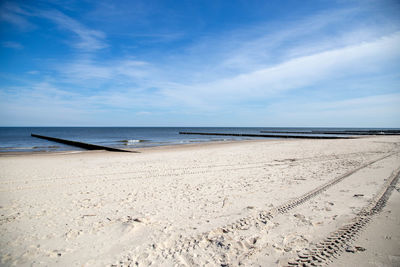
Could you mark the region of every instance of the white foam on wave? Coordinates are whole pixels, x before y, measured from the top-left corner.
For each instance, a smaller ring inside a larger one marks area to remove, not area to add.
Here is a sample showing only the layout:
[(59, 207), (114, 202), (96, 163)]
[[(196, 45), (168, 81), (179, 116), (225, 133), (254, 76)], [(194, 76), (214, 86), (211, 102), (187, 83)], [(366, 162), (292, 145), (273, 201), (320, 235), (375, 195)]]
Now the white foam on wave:
[(137, 143), (146, 142), (147, 140), (136, 139), (132, 139), (130, 140), (121, 140), (120, 142), (126, 143), (124, 144), (126, 145), (132, 145)]

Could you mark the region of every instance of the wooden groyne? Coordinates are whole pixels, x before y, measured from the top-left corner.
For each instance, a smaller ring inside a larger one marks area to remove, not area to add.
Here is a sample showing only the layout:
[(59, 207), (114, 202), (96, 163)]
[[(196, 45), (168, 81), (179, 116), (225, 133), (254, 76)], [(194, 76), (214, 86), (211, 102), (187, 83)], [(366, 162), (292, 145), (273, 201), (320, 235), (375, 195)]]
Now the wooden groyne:
[(264, 133), (272, 133), (293, 134), (326, 134), (347, 135), (400, 135), (400, 130), (375, 130), (355, 131), (346, 130), (342, 131), (278, 131), (270, 130), (272, 131), (264, 130), (259, 132)]
[(291, 135), (269, 134), (252, 134), (232, 133), (215, 133), (195, 132), (179, 132), (179, 134), (202, 135), (207, 135), (226, 136), (230, 136), (251, 137), (260, 137), (281, 138), (291, 138), (312, 139), (349, 139), (354, 137), (350, 137), (330, 136), (325, 136), (299, 135)]
[(89, 150), (104, 150), (118, 152), (129, 152), (138, 153), (138, 152), (109, 147), (92, 144), (75, 141), (63, 139), (52, 137), (45, 136), (34, 134), (32, 132), (31, 136), (34, 137), (43, 139), (68, 145), (86, 149)]

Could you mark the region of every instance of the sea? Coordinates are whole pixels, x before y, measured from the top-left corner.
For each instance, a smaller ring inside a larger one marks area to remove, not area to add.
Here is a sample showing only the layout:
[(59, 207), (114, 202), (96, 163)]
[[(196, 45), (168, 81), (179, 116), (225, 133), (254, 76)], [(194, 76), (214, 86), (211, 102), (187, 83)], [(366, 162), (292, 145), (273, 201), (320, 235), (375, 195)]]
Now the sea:
[[(258, 137), (193, 135), (182, 135), (178, 132), (204, 132), (221, 133), (260, 134), (261, 131), (289, 131), (298, 132), (323, 131), (327, 130), (332, 131), (355, 130), (377, 130), (377, 128), (316, 128), (268, 127), (0, 127), (0, 152), (34, 152), (57, 151), (75, 151), (83, 149), (67, 145), (32, 137), (31, 133), (82, 142), (118, 148), (124, 148), (128, 149), (159, 146), (222, 141), (261, 139)], [(384, 130), (389, 128), (381, 128)]]

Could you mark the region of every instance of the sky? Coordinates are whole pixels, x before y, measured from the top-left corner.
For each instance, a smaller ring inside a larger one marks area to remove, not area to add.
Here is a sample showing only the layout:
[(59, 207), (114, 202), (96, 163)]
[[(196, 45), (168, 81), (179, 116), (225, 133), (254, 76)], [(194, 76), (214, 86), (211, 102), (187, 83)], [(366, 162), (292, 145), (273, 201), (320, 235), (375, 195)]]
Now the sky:
[(311, 1), (262, 1), (254, 0), (206, 1), (98, 0), (94, 1), (78, 0), (37, 0), (33, 1), (0, 1), (0, 126), (139, 126), (322, 127), (400, 127), (400, 1), (388, 0), (337, 1), (331, 0)]

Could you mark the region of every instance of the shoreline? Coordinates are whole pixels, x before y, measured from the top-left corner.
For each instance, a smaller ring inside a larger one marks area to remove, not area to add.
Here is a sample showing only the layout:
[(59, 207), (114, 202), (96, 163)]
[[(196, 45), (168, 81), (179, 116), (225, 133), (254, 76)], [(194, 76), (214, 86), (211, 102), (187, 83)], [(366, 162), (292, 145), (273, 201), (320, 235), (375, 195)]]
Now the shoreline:
[[(39, 152), (65, 151), (78, 150), (70, 147), (65, 143), (55, 143), (31, 136), (46, 136), (51, 139), (63, 140), (70, 144), (80, 144), (86, 146), (96, 147), (101, 146), (120, 149), (128, 149), (133, 150), (139, 147), (173, 145), (182, 145), (179, 143), (204, 142), (211, 142), (242, 139), (265, 138), (263, 132), (272, 132), (275, 134), (280, 133), (274, 138), (270, 137), (269, 139), (302, 138), (337, 138), (350, 137), (336, 134), (317, 134), (321, 132), (329, 133), (334, 131), (350, 133), (357, 129), (356, 133), (380, 133), (381, 131), (398, 132), (400, 129), (392, 128), (326, 128), (302, 127), (298, 128), (276, 127), (187, 127), (72, 127), (0, 127), (0, 141), (2, 145), (0, 149), (0, 153)], [(181, 135), (182, 132), (189, 133), (198, 132), (202, 135)], [(204, 136), (208, 133), (216, 133), (212, 136)], [(303, 134), (293, 134), (291, 132)]]
[[(134, 151), (143, 152), (163, 150), (170, 150), (184, 148), (200, 147), (204, 146), (204, 147), (216, 145), (233, 144), (237, 143), (254, 142), (286, 141), (292, 141), (296, 139), (254, 139), (250, 140), (238, 140), (216, 141), (211, 141), (197, 142), (176, 144), (151, 146), (144, 147), (130, 148), (125, 149)], [(101, 150), (66, 150), (64, 151), (31, 151), (9, 152), (10, 151), (4, 152), (0, 152), (0, 157), (5, 156), (15, 156), (22, 155), (20, 156), (29, 155), (50, 155), (80, 153), (103, 153), (101, 152), (110, 153), (117, 153), (109, 151)]]
[[(0, 263), (6, 266), (12, 265), (27, 266), (32, 264), (69, 266), (140, 265), (138, 266), (183, 264), (195, 266), (209, 264), (284, 266), (302, 250), (325, 239), (329, 234), (349, 222), (381, 189), (385, 182), (400, 166), (400, 138), (389, 136), (339, 140), (248, 140), (145, 148), (138, 154), (98, 151), (88, 151), (0, 156), (0, 232)], [(362, 245), (367, 251), (354, 254), (363, 260), (363, 266), (367, 266), (371, 260), (386, 264), (397, 255), (396, 249), (384, 247), (400, 243), (400, 237), (392, 232), (400, 223), (397, 216), (387, 220), (379, 214), (372, 221), (372, 228), (377, 217), (388, 226), (380, 232), (366, 230), (367, 236)], [(378, 235), (381, 241), (376, 249), (381, 255), (377, 258), (371, 252), (369, 235)], [(337, 260), (343, 266), (352, 255), (343, 252), (346, 262)], [(394, 189), (389, 202), (400, 193)], [(391, 239), (385, 243), (384, 235), (390, 235)]]
[[(160, 151), (168, 150), (181, 149), (187, 148), (218, 145), (246, 143), (259, 142), (282, 142), (305, 141), (320, 141), (325, 139), (294, 139), (289, 138), (285, 139), (281, 138), (262, 138), (258, 139), (231, 140), (220, 141), (222, 140), (214, 141), (191, 142), (187, 143), (177, 143), (165, 145), (158, 145), (142, 147), (129, 147), (124, 149), (129, 151), (146, 152), (155, 151), (162, 150)], [(3, 156), (44, 155), (49, 155), (81, 153), (99, 153), (103, 152), (110, 153), (119, 153), (117, 152), (102, 150), (78, 150), (70, 149), (72, 150), (52, 151), (12, 151), (13, 152), (8, 151), (4, 152), (0, 151), (0, 158)], [(358, 136), (350, 139), (380, 138), (384, 136)], [(338, 140), (336, 139), (326, 139), (329, 140)]]

